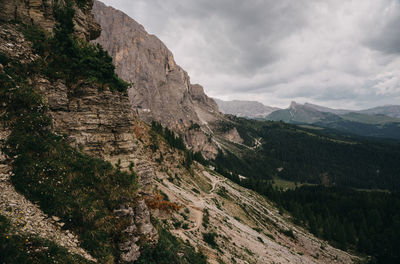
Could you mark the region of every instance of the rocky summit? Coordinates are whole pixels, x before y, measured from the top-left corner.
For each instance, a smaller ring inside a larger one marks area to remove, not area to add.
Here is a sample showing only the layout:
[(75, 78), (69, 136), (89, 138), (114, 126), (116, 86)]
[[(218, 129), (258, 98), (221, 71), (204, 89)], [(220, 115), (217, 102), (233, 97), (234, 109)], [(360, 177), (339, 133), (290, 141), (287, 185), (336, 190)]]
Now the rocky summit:
[[(175, 61), (172, 53), (156, 36), (148, 34), (143, 26), (122, 12), (95, 0), (93, 8), (93, 14), (102, 28), (102, 32), (96, 42), (101, 44), (112, 56), (118, 75), (133, 85), (129, 92), (129, 98), (133, 109), (139, 118), (147, 122), (157, 121), (179, 133), (185, 134), (185, 142), (196, 151), (202, 151), (207, 157), (215, 157), (217, 150), (216, 145), (208, 141), (208, 137), (204, 135), (212, 133), (207, 124), (221, 118), (217, 105), (214, 100), (206, 95), (202, 86), (195, 84), (191, 84), (189, 75)], [(203, 131), (189, 130), (195, 124), (200, 125)]]

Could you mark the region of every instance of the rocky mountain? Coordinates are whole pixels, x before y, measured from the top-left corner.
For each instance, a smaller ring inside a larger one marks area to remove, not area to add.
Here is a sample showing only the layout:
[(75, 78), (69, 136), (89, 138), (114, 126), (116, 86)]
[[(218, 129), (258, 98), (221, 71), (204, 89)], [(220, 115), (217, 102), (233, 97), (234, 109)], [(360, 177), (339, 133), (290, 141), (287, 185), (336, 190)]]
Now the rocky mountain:
[(339, 109), (335, 109), (322, 106), (314, 104), (309, 103), (305, 103), (304, 106), (310, 108), (317, 110), (321, 112), (325, 112), (330, 113), (337, 114), (339, 115), (348, 113), (353, 112), (355, 112), (351, 110)]
[(225, 101), (218, 99), (214, 99), (218, 106), (220, 111), (225, 114), (236, 115), (234, 116), (243, 117), (257, 119), (262, 119), (267, 117), (271, 113), (280, 109), (275, 107), (266, 106), (259, 102), (255, 101), (243, 101), (239, 100), (229, 101)]
[(324, 120), (333, 121), (339, 119), (336, 115), (329, 112), (323, 112), (316, 109), (308, 105), (302, 105), (295, 102), (292, 102), (289, 107), (290, 108), (275, 111), (268, 115), (267, 119), (275, 121), (282, 121), (290, 123), (299, 123), (312, 124)]
[[(400, 134), (400, 119), (382, 114), (376, 114), (384, 112), (386, 108), (384, 107), (377, 110), (366, 110), (353, 112), (349, 110), (338, 110), (324, 107), (307, 103), (303, 105), (292, 102), (289, 108), (272, 112), (266, 119), (274, 121), (282, 121), (287, 123), (300, 124), (309, 124), (324, 128), (332, 129), (343, 132), (363, 136), (381, 138), (400, 139), (399, 132)], [(395, 111), (389, 111), (394, 115), (395, 115)], [(390, 109), (395, 109), (395, 106)]]
[(387, 106), (383, 106), (359, 111), (359, 113), (371, 115), (384, 115), (396, 118), (400, 118), (400, 106), (398, 105), (391, 105)]
[[(216, 103), (204, 93), (203, 87), (197, 84), (191, 84), (189, 75), (174, 61), (173, 55), (167, 48), (156, 36), (148, 34), (140, 24), (122, 12), (95, 0), (93, 8), (93, 14), (102, 28), (101, 36), (95, 41), (102, 45), (110, 54), (113, 58), (117, 74), (134, 85), (129, 91), (129, 96), (132, 107), (140, 119), (148, 122), (157, 121), (181, 134), (185, 134), (186, 143), (196, 151), (201, 151), (208, 157), (214, 157), (217, 153), (217, 146), (208, 140), (207, 134), (212, 133), (208, 124), (222, 118)], [(200, 125), (203, 131), (189, 130), (194, 124)]]
[[(217, 173), (213, 167), (193, 161), (187, 149), (173, 147), (166, 136), (138, 118), (146, 119), (139, 110), (132, 108), (132, 89), (128, 92), (126, 83), (115, 75), (111, 58), (100, 48), (87, 42), (98, 35), (99, 28), (90, 12), (93, 0), (42, 1), (0, 0), (0, 4), (13, 12), (2, 12), (0, 28), (0, 145), (0, 259), (2, 263), (158, 263), (273, 263), (355, 263), (362, 259), (331, 246), (293, 223), (291, 216), (279, 210), (263, 196), (242, 187)], [(217, 110), (200, 85), (189, 85), (185, 102), (194, 109), (198, 119), (206, 126)], [(219, 135), (238, 147), (244, 147), (238, 131), (228, 125)], [(165, 80), (173, 82), (184, 72), (176, 68)], [(171, 121), (179, 129), (188, 125), (183, 121)], [(199, 130), (192, 123), (189, 130)], [(155, 74), (149, 69), (148, 79)]]

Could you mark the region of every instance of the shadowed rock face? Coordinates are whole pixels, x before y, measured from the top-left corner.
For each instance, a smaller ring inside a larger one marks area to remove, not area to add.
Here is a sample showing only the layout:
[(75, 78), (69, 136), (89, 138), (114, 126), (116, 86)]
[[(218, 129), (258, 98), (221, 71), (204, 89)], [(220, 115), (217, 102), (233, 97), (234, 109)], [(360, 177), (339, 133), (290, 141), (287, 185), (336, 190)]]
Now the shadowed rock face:
[(147, 33), (141, 25), (123, 13), (95, 0), (93, 11), (95, 17), (103, 29), (100, 38), (95, 41), (99, 43), (112, 55), (119, 76), (125, 80), (134, 84), (129, 93), (132, 106), (140, 118), (147, 122), (156, 120), (178, 132), (183, 132), (194, 123), (201, 124), (208, 121), (199, 117), (198, 111), (206, 112), (212, 116), (219, 115), (218, 108), (214, 100), (205, 95), (203, 88), (199, 85), (191, 85), (189, 75), (175, 63), (172, 53), (167, 48), (158, 38)]

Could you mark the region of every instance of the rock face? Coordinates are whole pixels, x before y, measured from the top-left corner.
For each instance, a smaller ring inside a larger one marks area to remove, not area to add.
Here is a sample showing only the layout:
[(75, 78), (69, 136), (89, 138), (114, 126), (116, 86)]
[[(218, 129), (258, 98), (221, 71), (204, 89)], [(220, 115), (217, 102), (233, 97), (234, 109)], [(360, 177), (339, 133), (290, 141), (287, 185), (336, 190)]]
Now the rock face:
[[(25, 1), (27, 0), (0, 0), (0, 6), (2, 7), (0, 11), (0, 21), (10, 22), (17, 21), (27, 25), (36, 25), (50, 32), (53, 30), (55, 23), (53, 15), (53, 8), (55, 4), (55, 1), (34, 0)], [(75, 26), (79, 36), (88, 40), (94, 39), (99, 36), (101, 29), (99, 25), (95, 21), (90, 11), (93, 4), (93, 0), (88, 0), (79, 9), (75, 3)], [(59, 0), (58, 3), (61, 6), (65, 4), (65, 0)]]
[[(141, 25), (120, 11), (106, 6), (102, 2), (95, 1), (93, 11), (95, 18), (102, 27), (101, 36), (95, 41), (102, 45), (110, 54), (113, 58), (118, 75), (126, 81), (133, 83), (133, 87), (128, 91), (132, 107), (141, 119), (147, 122), (157, 121), (179, 133), (184, 134), (194, 124), (202, 125), (204, 129), (208, 130), (204, 125), (220, 117), (217, 104), (205, 94), (203, 88), (199, 85), (192, 85), (187, 73), (175, 63), (172, 53), (167, 48), (158, 38), (147, 33)], [(196, 151), (207, 149), (213, 149), (213, 151), (203, 151), (210, 154), (217, 153), (217, 147), (207, 141), (199, 145), (193, 145), (191, 141), (185, 142)], [(206, 138), (198, 133), (191, 132), (186, 138), (200, 137), (196, 141)]]
[[(134, 132), (135, 116), (131, 109), (128, 95), (99, 89), (95, 86), (85, 82), (81, 82), (72, 87), (67, 87), (62, 80), (52, 81), (40, 75), (31, 75), (27, 81), (43, 94), (53, 121), (53, 132), (64, 136), (69, 144), (92, 156), (104, 159), (114, 164), (118, 163), (122, 169), (128, 168), (135, 157), (137, 144)], [(50, 31), (55, 24), (53, 17), (48, 14), (48, 10), (42, 5), (38, 5), (43, 1), (5, 1), (1, 0), (2, 9), (0, 18), (5, 21), (11, 21), (16, 17), (24, 24), (34, 24)], [(5, 23), (0, 25), (0, 53), (26, 64), (34, 62), (39, 57), (32, 53), (31, 45), (24, 37), (16, 25)], [(150, 221), (150, 215), (147, 207), (140, 202), (134, 209), (135, 214), (130, 216), (133, 224), (136, 229), (135, 233), (129, 234), (123, 244), (128, 246), (137, 253), (134, 254), (121, 245), (121, 258), (128, 258), (138, 253), (136, 243), (138, 239), (142, 237), (149, 241), (157, 241), (158, 235), (156, 230)], [(0, 198), (0, 205), (7, 205), (9, 201), (7, 197), (16, 197), (23, 202), (16, 204), (16, 210), (26, 203), (22, 195), (17, 195), (9, 180), (10, 172), (10, 160), (0, 152), (0, 179), (2, 194)], [(83, 9), (76, 8), (75, 26), (77, 34), (88, 39), (96, 36), (95, 29), (100, 27), (94, 22), (93, 17), (89, 12), (92, 1), (87, 1)], [(78, 239), (72, 235), (73, 243), (67, 243), (48, 236), (46, 232), (38, 234), (72, 250), (79, 245), (73, 241)], [(4, 127), (0, 127), (0, 146), (7, 138), (9, 131)], [(151, 185), (152, 174), (146, 174), (146, 179), (141, 180)], [(36, 214), (40, 214), (40, 209), (29, 203), (28, 205)], [(32, 221), (32, 230), (26, 231), (38, 230), (38, 226)], [(11, 9), (15, 10), (15, 13), (6, 11)], [(85, 251), (80, 254), (85, 256)], [(0, 108), (0, 114), (4, 110)]]
[(94, 156), (110, 161), (114, 164), (119, 163), (122, 168), (127, 168), (134, 157), (134, 153), (136, 146), (136, 139), (134, 138), (133, 127), (134, 116), (130, 109), (128, 97), (120, 94), (107, 91), (100, 92), (97, 88), (84, 83), (81, 84), (79, 89), (75, 93), (71, 93), (63, 82), (51, 83), (45, 79), (38, 79), (38, 85), (45, 95), (53, 121), (54, 128), (57, 133), (68, 135), (68, 140), (70, 144)]

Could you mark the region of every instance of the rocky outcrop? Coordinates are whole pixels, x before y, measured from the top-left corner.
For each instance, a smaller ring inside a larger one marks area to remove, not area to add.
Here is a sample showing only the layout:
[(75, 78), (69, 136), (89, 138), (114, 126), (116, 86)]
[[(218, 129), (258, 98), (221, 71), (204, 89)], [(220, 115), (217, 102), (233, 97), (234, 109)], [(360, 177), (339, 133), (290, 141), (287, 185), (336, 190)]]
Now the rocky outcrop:
[[(131, 162), (135, 157), (137, 143), (134, 133), (134, 126), (135, 116), (131, 109), (129, 99), (126, 94), (104, 90), (83, 81), (68, 87), (63, 80), (52, 81), (45, 77), (37, 74), (28, 77), (28, 82), (36, 89), (42, 93), (53, 122), (52, 127), (54, 133), (64, 136), (69, 144), (92, 156), (104, 159), (125, 169), (131, 166)], [(11, 168), (10, 163), (6, 156), (0, 153), (0, 181), (1, 185), (0, 208), (2, 212), (11, 203), (15, 204), (15, 211), (33, 212), (34, 217), (27, 215), (20, 216), (27, 219), (31, 226), (28, 232), (38, 231), (38, 235), (51, 240), (83, 256), (90, 258), (84, 251), (80, 251), (78, 239), (75, 235), (68, 233), (64, 235), (56, 230), (57, 225), (37, 220), (36, 215), (40, 215), (40, 219), (48, 218), (40, 210), (15, 191), (9, 180)], [(38, 57), (32, 53), (31, 45), (24, 37), (16, 25), (6, 23), (0, 25), (0, 52), (7, 56), (26, 64), (34, 62)], [(136, 243), (139, 238), (143, 238), (151, 242), (156, 242), (158, 238), (157, 230), (151, 225), (149, 209), (140, 202), (136, 208), (132, 209), (135, 213), (132, 222), (136, 229), (135, 233), (128, 234), (125, 242), (137, 251)], [(38, 6), (34, 17), (32, 15), (32, 4), (36, 1), (0, 1), (5, 3), (5, 8), (16, 7), (17, 17), (27, 12), (27, 17), (21, 18), (22, 23), (33, 24), (49, 30), (54, 23), (53, 17), (47, 17), (43, 7)], [(77, 32), (88, 39), (94, 36), (90, 33), (95, 27), (92, 15), (86, 16), (90, 7), (88, 6), (82, 9), (77, 10), (77, 16), (75, 20)], [(0, 127), (1, 143), (6, 139), (9, 132), (4, 127)], [(126, 248), (121, 247), (121, 259), (127, 253)], [(145, 181), (151, 183), (153, 174), (148, 174)], [(7, 21), (3, 12), (1, 18)], [(65, 235), (71, 240), (64, 239)]]
[[(96, 19), (102, 27), (102, 35), (95, 41), (102, 45), (110, 54), (113, 58), (117, 73), (126, 81), (133, 83), (133, 87), (129, 91), (131, 105), (140, 118), (146, 122), (157, 121), (179, 133), (184, 134), (194, 124), (200, 124), (204, 130), (209, 130), (206, 125), (209, 120), (221, 118), (218, 108), (214, 100), (208, 97), (200, 85), (191, 85), (189, 75), (179, 66), (175, 62), (172, 54), (164, 44), (156, 37), (147, 33), (143, 26), (123, 13), (111, 7), (107, 7), (101, 2), (95, 1), (93, 11)], [(199, 145), (192, 145), (192, 141), (185, 141), (191, 147), (195, 147), (194, 151), (203, 150), (203, 146), (208, 149), (213, 147), (213, 151), (204, 151), (203, 154), (217, 153), (217, 146), (206, 141)], [(206, 137), (203, 135), (195, 140), (197, 142)], [(196, 137), (198, 133), (191, 133), (190, 138)]]
[(136, 146), (136, 139), (134, 138), (133, 127), (134, 116), (130, 109), (129, 101), (127, 97), (118, 93), (113, 93), (109, 91), (101, 91), (97, 88), (89, 85), (86, 83), (81, 83), (74, 92), (69, 91), (65, 84), (61, 82), (51, 83), (47, 79), (39, 78), (37, 84), (45, 95), (47, 102), (53, 121), (54, 130), (59, 134), (68, 135), (68, 140), (70, 144), (78, 148), (91, 155), (102, 158), (120, 166), (124, 169), (129, 167), (130, 163), (134, 158), (134, 153)]
[(155, 243), (158, 239), (158, 235), (157, 231), (152, 224), (150, 220), (150, 215), (149, 210), (144, 200), (140, 200), (134, 209), (130, 207), (122, 207), (118, 210), (115, 210), (115, 214), (119, 217), (124, 217), (129, 219), (130, 224), (124, 232), (124, 234), (129, 238), (125, 241), (121, 242), (119, 246), (122, 253), (120, 258), (125, 262), (132, 263), (138, 259), (140, 255), (140, 248), (137, 244), (139, 237), (144, 240), (151, 243)]
[[(65, 0), (54, 1), (44, 0), (12, 0), (14, 1), (6, 0), (0, 0), (0, 21), (11, 22), (20, 22), (27, 25), (35, 25), (50, 32), (52, 32), (55, 25), (55, 21), (53, 15), (53, 8), (56, 4), (61, 6), (65, 5)], [(76, 31), (79, 36), (88, 40), (94, 39), (99, 36), (101, 29), (99, 25), (95, 21), (90, 11), (93, 4), (93, 0), (86, 0), (83, 4), (78, 4), (74, 0), (75, 6), (75, 19), (74, 19)]]

